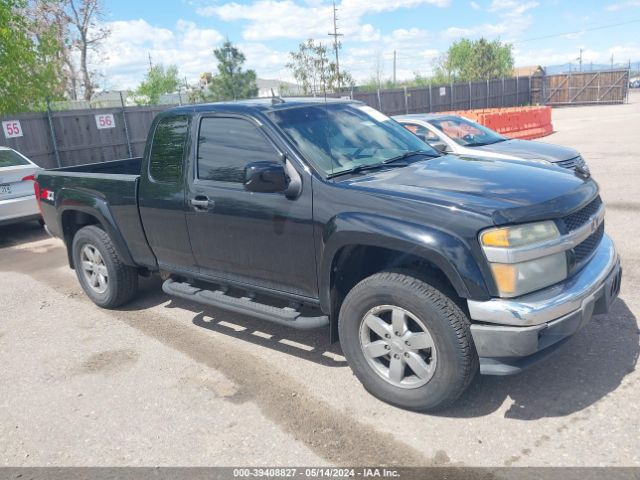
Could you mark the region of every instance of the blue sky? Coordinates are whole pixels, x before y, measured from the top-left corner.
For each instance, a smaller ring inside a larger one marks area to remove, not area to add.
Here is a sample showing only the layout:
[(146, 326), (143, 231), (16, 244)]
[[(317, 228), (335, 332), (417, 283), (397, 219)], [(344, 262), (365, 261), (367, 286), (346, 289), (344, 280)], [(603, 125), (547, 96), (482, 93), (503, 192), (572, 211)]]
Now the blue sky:
[[(416, 72), (429, 75), (435, 58), (461, 37), (499, 39), (513, 43), (516, 66), (575, 63), (582, 48), (585, 68), (592, 62), (608, 64), (613, 53), (615, 63), (640, 62), (640, 0), (338, 0), (338, 25), (344, 36), (340, 62), (359, 80), (366, 80), (380, 71), (383, 77), (391, 77), (393, 52), (397, 51), (397, 75), (399, 79), (412, 77)], [(187, 0), (171, 2), (119, 0), (103, 0), (107, 11), (105, 21), (113, 32), (93, 64), (104, 76), (104, 88), (131, 88), (138, 84), (147, 68), (149, 53), (154, 63), (175, 64), (189, 81), (195, 81), (202, 72), (216, 70), (212, 50), (227, 37), (246, 53), (248, 68), (254, 68), (261, 78), (292, 79), (285, 67), (288, 53), (307, 37), (330, 43), (327, 34), (332, 27), (332, 5), (324, 0)]]

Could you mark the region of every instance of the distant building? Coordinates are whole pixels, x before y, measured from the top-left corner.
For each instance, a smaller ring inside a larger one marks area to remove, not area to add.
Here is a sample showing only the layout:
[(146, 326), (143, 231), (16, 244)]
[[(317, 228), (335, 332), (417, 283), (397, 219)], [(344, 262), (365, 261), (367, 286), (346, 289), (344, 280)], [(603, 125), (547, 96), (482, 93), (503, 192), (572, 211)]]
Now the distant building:
[(513, 76), (515, 77), (536, 76), (545, 75), (545, 70), (542, 66), (538, 65), (534, 66), (530, 66), (516, 67), (513, 70)]
[(256, 81), (258, 88), (258, 97), (271, 97), (272, 93), (278, 96), (294, 96), (303, 94), (302, 89), (297, 85), (286, 81), (267, 79), (262, 79), (258, 78)]

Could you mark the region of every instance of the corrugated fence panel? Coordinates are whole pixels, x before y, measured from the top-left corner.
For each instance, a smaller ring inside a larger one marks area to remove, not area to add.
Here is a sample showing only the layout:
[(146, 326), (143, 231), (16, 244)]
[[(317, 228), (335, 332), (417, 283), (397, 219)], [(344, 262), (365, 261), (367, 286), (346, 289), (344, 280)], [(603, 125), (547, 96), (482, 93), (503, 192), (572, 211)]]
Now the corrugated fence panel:
[(407, 90), (408, 109), (408, 113), (418, 113), (427, 112), (431, 111), (431, 93), (432, 93), (430, 88), (413, 88)]
[[(94, 163), (128, 157), (128, 150), (123, 118), (121, 109), (105, 109), (100, 111), (90, 110), (55, 112), (52, 115), (58, 149), (62, 165), (76, 165), (86, 163)], [(107, 115), (112, 114), (114, 120), (113, 127), (100, 129), (97, 126), (96, 115)]]
[(0, 122), (19, 120), (23, 136), (15, 138), (5, 138), (4, 132), (0, 132), (0, 145), (11, 147), (25, 155), (37, 164), (46, 168), (55, 168), (57, 165), (55, 159), (47, 117), (45, 113), (25, 113), (11, 116), (1, 117)]
[(384, 112), (388, 115), (395, 115), (404, 114), (406, 110), (405, 105), (405, 95), (404, 90), (393, 90), (389, 91), (380, 92), (381, 107), (380, 110)]

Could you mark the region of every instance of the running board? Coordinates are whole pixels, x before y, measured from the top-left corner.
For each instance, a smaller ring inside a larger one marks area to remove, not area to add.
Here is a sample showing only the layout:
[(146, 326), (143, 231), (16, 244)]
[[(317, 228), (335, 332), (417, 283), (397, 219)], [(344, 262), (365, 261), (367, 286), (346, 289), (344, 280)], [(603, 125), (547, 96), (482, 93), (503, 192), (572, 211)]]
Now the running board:
[(191, 284), (168, 279), (163, 284), (162, 289), (166, 294), (224, 309), (269, 321), (281, 325), (303, 330), (317, 328), (329, 325), (328, 316), (305, 317), (295, 309), (288, 307), (281, 308), (256, 302), (247, 297), (240, 298), (231, 296), (221, 290), (207, 290), (192, 286)]

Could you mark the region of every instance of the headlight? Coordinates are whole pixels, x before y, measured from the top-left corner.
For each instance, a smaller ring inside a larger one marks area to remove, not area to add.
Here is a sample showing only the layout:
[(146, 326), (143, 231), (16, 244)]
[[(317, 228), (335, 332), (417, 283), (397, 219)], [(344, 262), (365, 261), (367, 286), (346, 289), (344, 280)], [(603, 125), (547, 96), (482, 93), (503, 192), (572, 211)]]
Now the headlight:
[[(568, 273), (566, 252), (561, 252), (535, 258), (535, 247), (560, 238), (560, 233), (553, 221), (541, 222), (486, 230), (480, 234), (480, 242), (485, 253), (490, 262), (492, 273), (501, 297), (515, 297), (549, 286), (565, 279)], [(528, 261), (514, 262), (509, 262), (510, 253), (525, 251), (530, 255)], [(496, 261), (496, 257), (509, 260)]]
[(567, 264), (565, 251), (537, 259), (519, 263), (509, 264), (492, 263), (491, 267), (494, 278), (501, 297), (514, 297), (537, 290), (564, 280), (567, 276)]
[(483, 246), (511, 248), (520, 247), (543, 242), (557, 238), (561, 235), (553, 221), (547, 221), (545, 222), (528, 224), (487, 230), (481, 233), (480, 239)]

